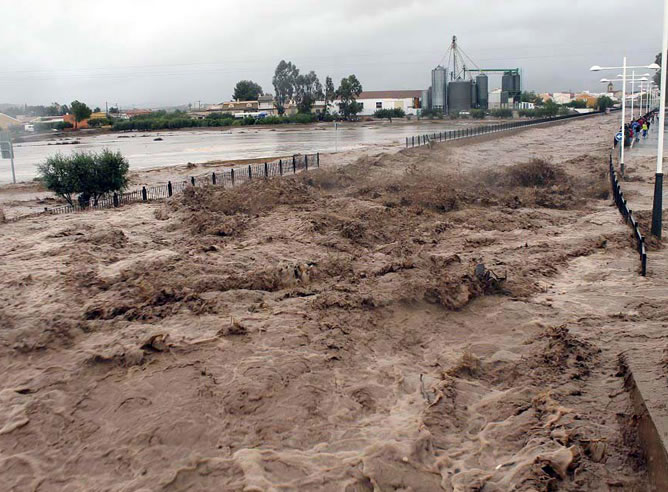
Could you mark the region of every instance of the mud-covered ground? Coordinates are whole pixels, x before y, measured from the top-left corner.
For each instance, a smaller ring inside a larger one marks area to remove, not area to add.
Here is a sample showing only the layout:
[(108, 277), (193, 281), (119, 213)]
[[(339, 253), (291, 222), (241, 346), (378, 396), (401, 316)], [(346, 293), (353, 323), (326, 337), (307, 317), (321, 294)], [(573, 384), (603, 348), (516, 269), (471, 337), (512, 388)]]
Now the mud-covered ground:
[[(622, 282), (638, 275), (628, 231), (608, 197), (606, 152), (616, 119), (605, 116), (474, 140), (364, 157), (346, 166), (325, 166), (316, 172), (229, 189), (194, 189), (170, 201), (77, 215), (32, 219), (0, 226), (0, 425), (0, 473), (8, 490), (487, 490), (646, 490), (646, 470), (638, 444), (618, 348), (601, 342), (601, 332), (612, 318), (604, 309), (606, 293), (595, 291), (602, 270), (614, 270)], [(581, 317), (584, 283), (601, 309)]]

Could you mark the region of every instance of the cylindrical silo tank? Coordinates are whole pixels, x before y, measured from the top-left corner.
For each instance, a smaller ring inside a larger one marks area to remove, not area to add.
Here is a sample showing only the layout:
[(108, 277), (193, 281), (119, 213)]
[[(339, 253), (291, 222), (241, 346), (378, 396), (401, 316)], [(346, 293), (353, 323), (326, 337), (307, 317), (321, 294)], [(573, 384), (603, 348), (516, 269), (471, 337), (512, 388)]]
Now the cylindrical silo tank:
[(426, 110), (430, 109), (429, 108), (429, 95), (430, 89), (425, 89), (427, 90), (422, 90), (421, 101), (421, 109)]
[(515, 73), (514, 75), (513, 73), (513, 84), (514, 92), (518, 94), (521, 93), (521, 81), (519, 73)]
[(471, 109), (471, 105), (472, 81), (468, 80), (459, 80), (455, 81), (451, 81), (448, 85), (448, 109), (449, 113), (454, 113), (463, 111), (467, 111)]
[(483, 74), (476, 76), (476, 81), (477, 99), (478, 107), (482, 109), (488, 109), (489, 102), (488, 89), (488, 77)]
[(504, 74), (502, 77), (502, 91), (505, 92), (510, 92), (510, 93), (514, 92), (514, 82), (512, 74), (509, 72), (504, 72)]
[(474, 81), (472, 81), (471, 86), (471, 108), (477, 108), (478, 106), (477, 92), (476, 85)]
[(431, 107), (435, 110), (444, 110), (446, 103), (447, 69), (439, 65), (434, 69), (432, 71)]

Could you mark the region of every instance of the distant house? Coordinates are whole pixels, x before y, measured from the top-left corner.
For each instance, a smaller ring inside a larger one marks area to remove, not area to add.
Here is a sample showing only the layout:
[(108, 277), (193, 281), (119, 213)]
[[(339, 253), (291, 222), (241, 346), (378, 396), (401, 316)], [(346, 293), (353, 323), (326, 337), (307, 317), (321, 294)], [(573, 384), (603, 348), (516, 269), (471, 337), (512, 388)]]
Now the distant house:
[(11, 127), (16, 126), (20, 126), (22, 125), (21, 121), (17, 119), (3, 113), (0, 113), (0, 130), (6, 130)]
[(124, 111), (124, 113), (128, 118), (132, 118), (132, 117), (151, 114), (153, 111), (149, 109), (132, 109)]

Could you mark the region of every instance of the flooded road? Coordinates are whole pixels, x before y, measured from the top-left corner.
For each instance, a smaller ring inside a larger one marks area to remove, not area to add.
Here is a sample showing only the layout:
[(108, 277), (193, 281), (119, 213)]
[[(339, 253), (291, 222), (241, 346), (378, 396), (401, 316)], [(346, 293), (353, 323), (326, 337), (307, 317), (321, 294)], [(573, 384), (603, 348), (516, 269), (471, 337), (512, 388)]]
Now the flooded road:
[[(366, 146), (395, 144), (404, 145), (406, 137), (461, 128), (468, 125), (464, 122), (447, 122), (349, 124), (335, 127), (333, 123), (306, 127), (254, 128), (250, 127), (187, 131), (172, 131), (113, 133), (91, 136), (78, 136), (68, 139), (80, 141), (78, 145), (54, 145), (68, 140), (52, 138), (39, 141), (15, 144), (15, 164), (17, 181), (30, 180), (36, 176), (37, 165), (50, 156), (60, 152), (66, 154), (79, 150), (98, 151), (104, 148), (121, 151), (129, 160), (131, 169), (142, 169), (183, 164), (188, 162), (199, 163), (216, 160), (228, 160), (270, 157), (299, 153), (330, 152), (358, 149)], [(8, 160), (0, 160), (0, 184), (11, 182), (10, 164)], [(469, 122), (478, 126), (481, 122)], [(156, 141), (157, 136), (163, 140)]]

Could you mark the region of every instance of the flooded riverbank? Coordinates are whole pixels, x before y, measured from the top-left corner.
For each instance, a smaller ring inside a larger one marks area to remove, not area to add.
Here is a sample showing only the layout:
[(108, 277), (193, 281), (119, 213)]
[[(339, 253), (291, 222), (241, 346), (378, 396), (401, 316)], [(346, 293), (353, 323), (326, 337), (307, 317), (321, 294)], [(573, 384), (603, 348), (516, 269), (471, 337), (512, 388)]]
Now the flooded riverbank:
[[(89, 136), (73, 136), (66, 139), (51, 139), (15, 144), (15, 162), (17, 181), (31, 180), (36, 176), (37, 165), (48, 157), (59, 152), (66, 154), (79, 150), (96, 151), (106, 148), (121, 151), (129, 160), (131, 169), (144, 169), (189, 163), (201, 163), (216, 160), (229, 160), (270, 157), (297, 153), (336, 152), (392, 143), (403, 145), (405, 138), (422, 133), (432, 133), (481, 124), (477, 121), (463, 122), (437, 122), (350, 124), (338, 125), (330, 124), (305, 127), (258, 128), (248, 127), (218, 130), (174, 131), (111, 133)], [(8, 161), (2, 161), (0, 168), (0, 183), (11, 183), (11, 171)], [(79, 144), (70, 144), (76, 140)]]

